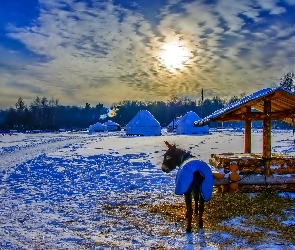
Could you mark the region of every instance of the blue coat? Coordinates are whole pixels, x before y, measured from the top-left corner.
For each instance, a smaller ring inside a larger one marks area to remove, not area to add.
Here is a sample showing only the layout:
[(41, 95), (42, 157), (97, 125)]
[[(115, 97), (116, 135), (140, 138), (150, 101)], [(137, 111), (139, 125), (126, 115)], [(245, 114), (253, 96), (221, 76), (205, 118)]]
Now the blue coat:
[(211, 198), (213, 189), (214, 181), (212, 171), (208, 164), (196, 158), (191, 158), (183, 162), (179, 168), (176, 178), (176, 183), (175, 194), (179, 195), (183, 195), (188, 189), (193, 180), (193, 176), (195, 171), (199, 171), (203, 175), (204, 179), (201, 186), (201, 194), (203, 197), (205, 201), (209, 201)]

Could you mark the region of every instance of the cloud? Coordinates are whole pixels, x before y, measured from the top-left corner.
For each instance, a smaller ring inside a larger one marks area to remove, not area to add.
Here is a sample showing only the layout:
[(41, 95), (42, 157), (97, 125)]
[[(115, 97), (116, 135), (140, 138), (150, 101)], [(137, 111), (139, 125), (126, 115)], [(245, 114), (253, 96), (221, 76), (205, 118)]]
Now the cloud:
[[(84, 105), (86, 101), (94, 105), (99, 102), (110, 105), (114, 102), (130, 99), (145, 100), (166, 100), (172, 95), (199, 97), (201, 88), (207, 88), (206, 93), (223, 97), (245, 92), (250, 93), (264, 87), (268, 87), (274, 81), (279, 78), (294, 66), (294, 53), (292, 47), (295, 32), (295, 28), (282, 19), (288, 9), (278, 1), (255, 0), (243, 1), (233, 1), (221, 0), (208, 4), (204, 1), (190, 1), (171, 0), (156, 11), (158, 15), (153, 17), (147, 14), (147, 9), (141, 8), (139, 3), (129, 8), (114, 4), (110, 1), (77, 2), (72, 0), (39, 0), (40, 14), (34, 25), (23, 27), (8, 26), (7, 36), (23, 43), (34, 56), (29, 60), (25, 57), (18, 57), (17, 61), (12, 59), (7, 62), (0, 59), (0, 69), (6, 68), (5, 77), (0, 80), (0, 86), (4, 84), (7, 92), (16, 91), (24, 93), (34, 99), (37, 93), (42, 93), (46, 96), (58, 98), (63, 103)], [(160, 61), (164, 43), (176, 42), (188, 50), (189, 57), (181, 69), (170, 70)], [(10, 67), (20, 69), (13, 71)], [(286, 4), (294, 4), (289, 0)], [(26, 70), (21, 70), (24, 64)], [(6, 50), (5, 54), (12, 54)], [(9, 82), (15, 83), (9, 86)]]
[(285, 12), (285, 8), (282, 7), (277, 5), (280, 1), (278, 0), (267, 0), (261, 1), (263, 0), (259, 1), (258, 2), (258, 3), (264, 11), (265, 10), (266, 10), (270, 12), (270, 14), (280, 14)]
[(285, 3), (289, 5), (295, 5), (295, 0), (284, 0)]
[[(192, 3), (181, 5), (185, 12), (181, 14), (173, 13), (169, 13), (169, 9), (173, 9), (171, 6), (165, 9), (165, 16), (161, 23), (160, 29), (167, 30), (168, 26), (172, 31), (179, 30), (179, 33), (185, 33), (189, 34), (195, 49), (200, 47), (199, 54), (202, 59), (198, 60), (195, 57), (195, 71), (191, 75), (199, 78), (189, 77), (196, 82), (204, 74), (203, 81), (200, 86), (205, 86), (213, 92), (223, 96), (232, 95), (229, 90), (234, 89), (239, 92), (245, 91), (242, 86), (247, 85), (247, 91), (251, 92), (263, 87), (268, 87), (270, 83), (278, 79), (278, 77), (285, 73), (286, 69), (291, 70), (291, 67), (280, 67), (283, 65), (292, 65), (294, 58), (290, 52), (283, 52), (284, 48), (280, 47), (283, 42), (281, 38), (291, 36), (294, 31), (294, 27), (289, 27), (284, 31), (287, 25), (277, 20), (272, 20), (268, 26), (266, 20), (262, 13), (267, 10), (271, 14), (282, 14), (285, 10), (285, 8), (278, 6), (275, 1), (232, 1), (230, 5), (227, 1), (216, 1), (216, 5), (201, 4), (196, 1)], [(199, 68), (201, 72), (196, 72)]]

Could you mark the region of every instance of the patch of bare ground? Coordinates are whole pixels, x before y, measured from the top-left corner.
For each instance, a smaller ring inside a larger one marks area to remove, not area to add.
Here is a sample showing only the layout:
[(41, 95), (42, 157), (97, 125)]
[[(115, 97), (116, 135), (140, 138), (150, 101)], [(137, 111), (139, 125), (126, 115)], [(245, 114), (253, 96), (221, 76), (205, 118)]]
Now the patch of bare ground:
[[(239, 192), (233, 193), (215, 193), (210, 201), (205, 203), (204, 222), (204, 228), (215, 230), (232, 234), (239, 238), (243, 238), (249, 245), (263, 242), (270, 239), (282, 241), (287, 244), (288, 243), (295, 244), (295, 221), (288, 225), (282, 222), (289, 220), (290, 214), (294, 214), (295, 208), (295, 200), (286, 196), (281, 196), (277, 193), (273, 192), (264, 192), (253, 194), (247, 194)], [(164, 204), (150, 205), (146, 204), (150, 212), (161, 214), (167, 220), (171, 222), (181, 222), (185, 229), (185, 206), (184, 201), (176, 204), (162, 203)], [(193, 228), (198, 228), (197, 219), (193, 220)], [(239, 223), (235, 225), (235, 218), (240, 218)], [(224, 241), (224, 247), (231, 242)]]
[[(295, 205), (295, 200), (287, 195), (283, 196), (275, 192), (263, 192), (251, 194), (239, 192), (233, 193), (214, 193), (211, 200), (205, 203), (204, 222), (205, 235), (198, 227), (198, 217), (193, 218), (193, 232), (206, 241), (206, 237), (214, 237), (210, 240), (212, 244), (219, 249), (235, 249), (235, 243), (241, 239), (248, 247), (269, 242), (280, 245), (295, 244), (295, 223), (294, 219)], [(157, 238), (168, 237), (174, 237), (184, 235), (186, 226), (184, 197), (178, 196), (170, 201), (154, 204), (143, 199), (139, 203), (119, 205), (105, 205), (104, 210), (106, 215), (116, 220), (125, 220), (131, 229)], [(159, 215), (168, 222), (160, 225), (149, 223), (154, 214)], [(155, 245), (150, 249), (167, 249), (167, 246), (155, 241)], [(176, 226), (180, 230), (171, 230), (171, 226)], [(234, 236), (229, 238), (228, 235)], [(227, 237), (222, 236), (227, 234)]]

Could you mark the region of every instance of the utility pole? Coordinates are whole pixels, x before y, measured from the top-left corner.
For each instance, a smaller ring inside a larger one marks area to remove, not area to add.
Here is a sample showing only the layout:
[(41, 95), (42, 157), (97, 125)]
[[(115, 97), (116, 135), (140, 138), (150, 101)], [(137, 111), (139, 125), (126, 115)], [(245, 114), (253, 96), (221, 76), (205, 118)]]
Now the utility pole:
[(204, 96), (204, 92), (202, 87), (201, 94), (201, 118), (203, 118), (203, 113), (202, 115), (203, 110), (203, 106)]

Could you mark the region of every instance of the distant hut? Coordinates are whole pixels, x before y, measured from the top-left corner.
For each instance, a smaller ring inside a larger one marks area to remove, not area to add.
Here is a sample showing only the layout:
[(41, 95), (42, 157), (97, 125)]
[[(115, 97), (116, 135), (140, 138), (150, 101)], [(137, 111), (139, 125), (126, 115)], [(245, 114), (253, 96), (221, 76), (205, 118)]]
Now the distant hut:
[(199, 127), (194, 126), (194, 123), (199, 120), (201, 120), (201, 119), (195, 112), (191, 111), (190, 111), (186, 114), (178, 121), (176, 130), (176, 134), (204, 134), (209, 133), (209, 128), (206, 124), (206, 126), (197, 126)]
[(102, 124), (98, 122), (93, 125), (90, 125), (89, 128), (89, 132), (103, 132), (107, 131), (107, 126)]
[(119, 131), (121, 130), (121, 126), (117, 123), (114, 122), (110, 120), (109, 120), (104, 123), (102, 124), (107, 126), (107, 130), (110, 131)]
[(152, 136), (157, 136), (161, 135), (161, 128), (160, 124), (149, 111), (145, 110), (140, 110), (136, 115), (126, 126), (126, 135), (131, 135)]

